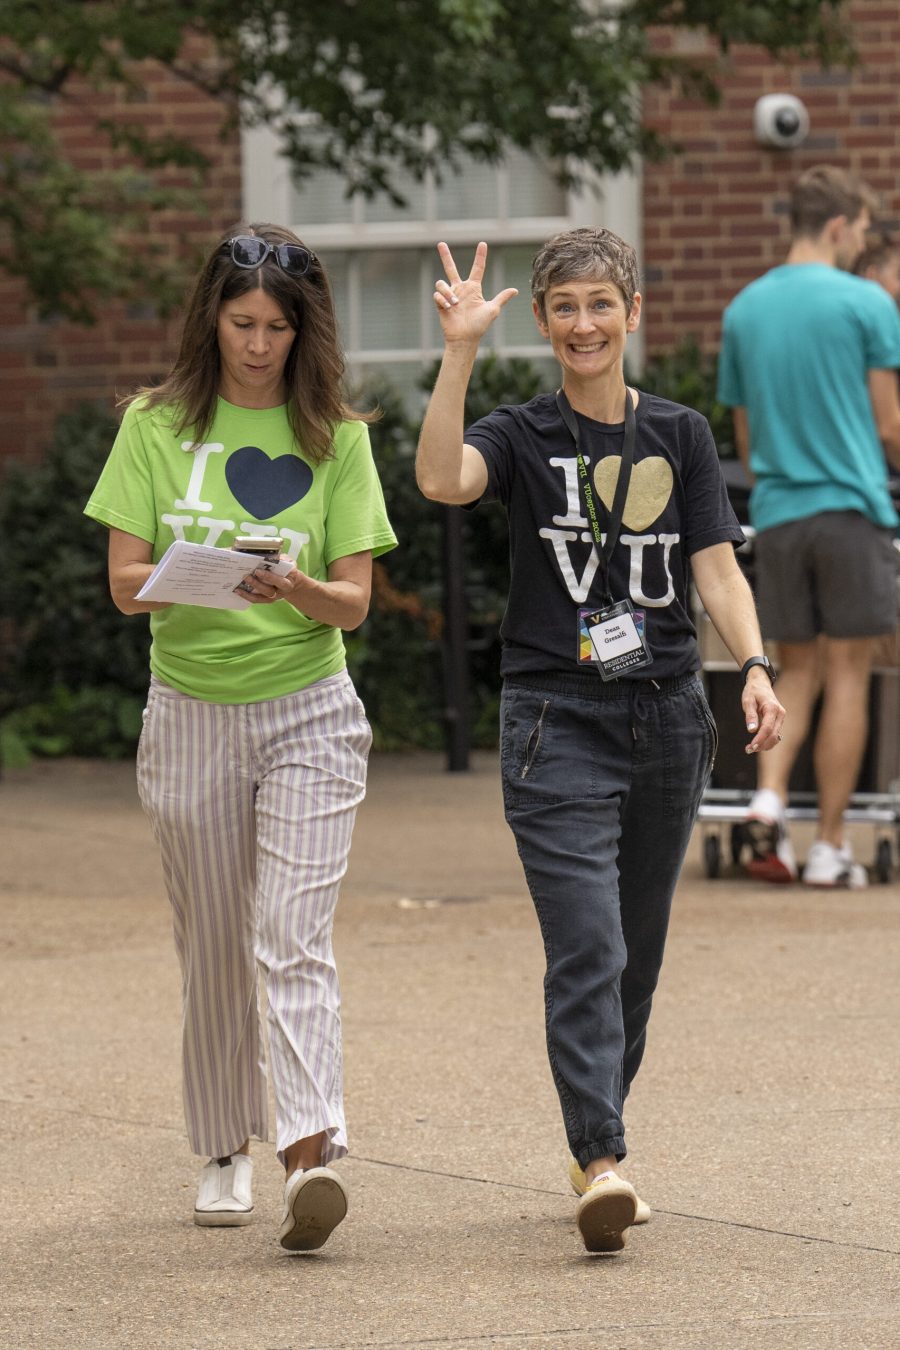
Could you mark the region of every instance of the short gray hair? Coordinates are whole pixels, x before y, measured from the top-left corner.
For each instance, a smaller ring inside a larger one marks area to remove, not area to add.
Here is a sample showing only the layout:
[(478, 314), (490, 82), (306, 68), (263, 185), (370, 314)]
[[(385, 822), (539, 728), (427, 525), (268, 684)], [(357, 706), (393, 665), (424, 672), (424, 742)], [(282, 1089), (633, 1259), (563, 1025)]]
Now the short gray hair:
[(542, 318), (545, 317), (545, 297), (550, 287), (574, 280), (601, 279), (616, 285), (623, 295), (627, 311), (631, 310), (639, 282), (637, 259), (634, 248), (610, 230), (597, 227), (584, 227), (557, 234), (543, 244), (533, 259), (531, 285), (532, 297)]

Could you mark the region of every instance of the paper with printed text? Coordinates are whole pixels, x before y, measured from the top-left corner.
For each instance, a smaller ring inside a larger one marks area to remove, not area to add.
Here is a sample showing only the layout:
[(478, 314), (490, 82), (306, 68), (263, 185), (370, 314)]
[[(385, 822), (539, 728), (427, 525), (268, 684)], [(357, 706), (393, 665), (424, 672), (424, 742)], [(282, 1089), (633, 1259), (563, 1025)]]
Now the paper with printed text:
[(250, 607), (250, 601), (235, 593), (234, 589), (246, 575), (263, 566), (285, 576), (294, 565), (288, 560), (269, 563), (249, 554), (226, 548), (220, 548), (176, 540), (169, 546), (135, 599), (225, 609), (241, 610)]

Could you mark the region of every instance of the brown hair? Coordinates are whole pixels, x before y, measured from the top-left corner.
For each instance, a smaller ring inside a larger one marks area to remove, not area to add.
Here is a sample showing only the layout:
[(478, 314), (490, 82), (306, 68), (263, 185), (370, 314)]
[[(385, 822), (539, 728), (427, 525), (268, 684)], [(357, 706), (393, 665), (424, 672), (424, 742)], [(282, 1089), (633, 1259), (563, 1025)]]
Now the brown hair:
[(864, 276), (867, 269), (871, 267), (878, 268), (884, 267), (894, 255), (900, 255), (900, 235), (894, 234), (887, 230), (876, 230), (867, 235), (864, 249), (856, 263), (853, 270), (857, 275)]
[(839, 216), (845, 216), (850, 223), (856, 220), (865, 207), (872, 213), (877, 209), (877, 200), (871, 189), (849, 172), (831, 165), (818, 165), (804, 172), (793, 184), (790, 202), (790, 220), (794, 236), (815, 237), (821, 233), (829, 221)]
[(279, 307), (296, 334), (284, 368), (289, 422), (297, 443), (314, 464), (331, 457), (335, 429), (342, 420), (373, 421), (377, 415), (351, 411), (342, 400), (344, 358), (339, 344), (332, 294), (322, 264), (314, 255), (308, 272), (300, 276), (284, 272), (272, 254), (259, 266), (251, 269), (236, 266), (226, 245), (236, 234), (254, 235), (273, 244), (288, 243), (305, 247), (293, 232), (276, 224), (238, 224), (226, 232), (214, 248), (201, 271), (187, 305), (179, 352), (170, 373), (160, 385), (140, 389), (134, 397), (144, 399), (149, 407), (173, 405), (176, 436), (190, 428), (196, 445), (202, 444), (214, 419), (220, 383), (220, 355), (216, 328), (221, 305), (260, 287)]
[(607, 228), (583, 227), (556, 234), (543, 244), (533, 260), (531, 284), (532, 297), (542, 318), (546, 316), (545, 297), (550, 287), (569, 281), (599, 278), (611, 282), (622, 292), (627, 310), (630, 314), (639, 282), (635, 249)]

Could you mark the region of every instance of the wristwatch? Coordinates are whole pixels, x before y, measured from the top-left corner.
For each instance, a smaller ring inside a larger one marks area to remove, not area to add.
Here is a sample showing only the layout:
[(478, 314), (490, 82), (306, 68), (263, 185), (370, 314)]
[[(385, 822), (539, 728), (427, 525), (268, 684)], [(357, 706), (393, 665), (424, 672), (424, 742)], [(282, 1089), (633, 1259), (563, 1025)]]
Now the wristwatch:
[(777, 674), (774, 667), (765, 655), (757, 655), (749, 658), (743, 665), (741, 669), (741, 673), (742, 681), (746, 681), (749, 670), (755, 666), (759, 666), (763, 667), (769, 677), (771, 683), (774, 685), (777, 678)]

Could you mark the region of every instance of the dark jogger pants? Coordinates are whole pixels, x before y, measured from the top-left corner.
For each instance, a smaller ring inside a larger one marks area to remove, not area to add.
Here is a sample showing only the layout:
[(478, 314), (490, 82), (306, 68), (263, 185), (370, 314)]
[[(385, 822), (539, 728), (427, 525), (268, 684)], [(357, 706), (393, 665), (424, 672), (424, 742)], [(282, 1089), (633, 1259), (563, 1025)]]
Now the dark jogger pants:
[(506, 817), (513, 831), (543, 935), (546, 956), (545, 997), (547, 1045), (571, 1151), (583, 1168), (594, 1158), (626, 1155), (622, 1106), (643, 1057), (649, 1013), (662, 961), (672, 898), (716, 748), (715, 726), (698, 675), (604, 684), (594, 670), (507, 677), (501, 703), (503, 788)]

